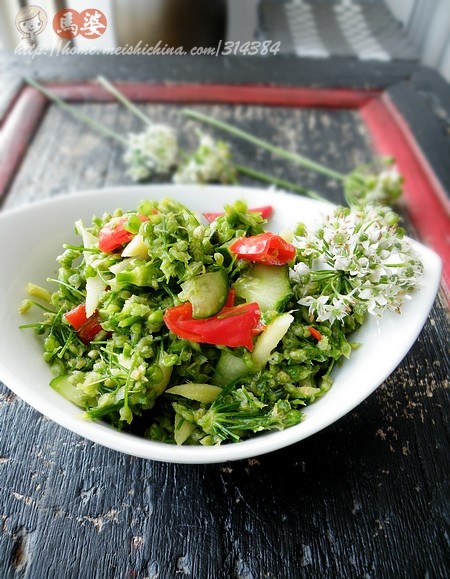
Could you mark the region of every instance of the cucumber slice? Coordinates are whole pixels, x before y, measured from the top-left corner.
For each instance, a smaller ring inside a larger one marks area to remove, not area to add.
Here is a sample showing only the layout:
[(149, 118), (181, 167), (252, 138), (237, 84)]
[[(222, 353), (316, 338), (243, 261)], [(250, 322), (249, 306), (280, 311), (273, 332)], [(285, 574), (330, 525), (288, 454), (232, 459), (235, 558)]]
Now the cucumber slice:
[(223, 386), (236, 379), (249, 374), (250, 371), (243, 359), (233, 354), (227, 350), (222, 350), (220, 358), (216, 366), (213, 378), (213, 383), (218, 385)]
[(295, 317), (288, 313), (284, 313), (273, 319), (258, 338), (252, 353), (252, 359), (256, 368), (261, 369), (268, 361), (271, 353), (276, 347), (288, 330)]
[(182, 291), (178, 296), (181, 301), (190, 301), (192, 305), (192, 312), (193, 318), (206, 318), (214, 315), (222, 309), (227, 299), (229, 288), (228, 278), (224, 270), (221, 269), (216, 271), (203, 274), (192, 278), (186, 281), (181, 284)]
[(240, 237), (234, 237), (227, 241), (220, 246), (216, 247), (216, 251), (221, 254), (224, 258), (224, 264), (227, 268), (236, 258), (235, 254), (230, 251), (230, 248), (233, 244)]
[(149, 249), (143, 238), (141, 234), (136, 234), (132, 239), (125, 247), (122, 252), (122, 257), (137, 257), (143, 259), (149, 259)]
[(257, 302), (263, 314), (270, 312), (278, 312), (282, 310), (286, 303), (292, 295), (292, 291), (289, 278), (289, 270), (288, 266), (278, 266), (270, 265), (256, 264), (237, 279), (233, 286), (237, 296), (250, 303)]
[(189, 437), (192, 434), (196, 427), (195, 425), (188, 422), (184, 419), (177, 413), (175, 415), (175, 419), (174, 438), (177, 445), (182, 445)]
[(57, 392), (63, 396), (63, 397), (77, 405), (84, 408), (86, 399), (86, 397), (75, 385), (72, 380), (71, 375), (62, 375), (56, 377), (50, 381), (50, 386)]
[(157, 383), (152, 385), (152, 387), (155, 392), (157, 396), (161, 395), (166, 389), (169, 383), (172, 373), (173, 367), (169, 367), (163, 366), (160, 362), (159, 367), (161, 371), (161, 380)]
[(169, 394), (174, 394), (206, 404), (211, 403), (215, 400), (222, 390), (220, 387), (213, 385), (201, 383), (188, 383), (180, 385), (174, 386), (164, 391)]

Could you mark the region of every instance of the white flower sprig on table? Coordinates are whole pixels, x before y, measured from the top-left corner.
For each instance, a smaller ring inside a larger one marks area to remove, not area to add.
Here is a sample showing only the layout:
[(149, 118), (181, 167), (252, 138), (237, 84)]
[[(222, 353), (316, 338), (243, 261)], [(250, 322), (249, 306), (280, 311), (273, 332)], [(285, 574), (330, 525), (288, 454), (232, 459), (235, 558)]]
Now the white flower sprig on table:
[(32, 79), (25, 79), (28, 83), (69, 114), (102, 134), (119, 142), (124, 148), (123, 160), (127, 167), (126, 173), (135, 181), (147, 181), (153, 177), (174, 177), (178, 183), (201, 183), (212, 182), (229, 183), (234, 182), (236, 171), (231, 161), (231, 153), (229, 145), (221, 141), (216, 141), (203, 133), (199, 133), (200, 144), (191, 156), (180, 149), (176, 132), (172, 127), (166, 124), (154, 123), (137, 107), (123, 95), (104, 78), (99, 76), (99, 81), (127, 107), (134, 114), (144, 121), (145, 125), (143, 131), (136, 133), (131, 133), (124, 137), (68, 104), (62, 99)]
[(71, 106), (58, 96), (29, 77), (26, 82), (72, 116), (107, 137), (119, 142), (125, 149), (124, 157), (129, 165), (130, 176), (135, 180), (146, 179), (154, 175), (165, 174), (169, 172), (176, 158), (178, 147), (175, 134), (172, 134), (172, 129), (165, 125), (151, 125), (147, 123), (147, 128), (140, 134), (131, 134), (126, 138), (87, 115)]
[(258, 147), (269, 151), (275, 155), (293, 162), (341, 183), (344, 189), (345, 198), (349, 206), (363, 207), (367, 205), (378, 205), (382, 204), (392, 206), (399, 200), (402, 194), (403, 179), (394, 165), (393, 158), (385, 158), (380, 160), (383, 169), (379, 172), (372, 173), (368, 167), (356, 169), (348, 174), (343, 174), (304, 156), (273, 145), (269, 142), (245, 131), (226, 122), (215, 119), (197, 111), (189, 109), (184, 109), (185, 116), (208, 125), (251, 143)]
[(236, 182), (236, 170), (231, 161), (231, 150), (229, 144), (223, 141), (214, 141), (211, 136), (198, 132), (199, 142), (199, 146), (193, 154), (188, 156), (181, 162), (173, 176), (173, 183), (186, 184), (206, 183), (216, 181), (223, 183), (231, 183)]
[[(225, 184), (237, 184), (237, 173), (243, 174), (255, 179), (302, 194), (311, 198), (324, 201), (323, 197), (311, 190), (301, 186), (247, 167), (233, 163), (230, 143), (220, 140), (215, 140), (209, 135), (197, 130), (199, 144), (192, 154), (187, 153), (178, 148), (179, 155), (181, 159), (177, 166), (173, 165), (174, 172), (171, 179), (178, 184), (202, 184), (214, 182)], [(140, 145), (142, 138), (141, 134), (136, 135), (130, 135), (126, 153), (124, 159), (130, 166), (128, 173), (134, 180), (143, 180), (147, 179), (145, 167), (145, 156)], [(151, 120), (123, 94), (102, 75), (96, 78), (100, 84), (134, 114), (146, 123), (151, 126)], [(158, 149), (155, 144), (151, 150)], [(138, 145), (133, 149), (133, 142)]]
[(380, 205), (393, 206), (400, 200), (403, 190), (404, 179), (395, 165), (393, 159), (388, 157), (380, 160), (381, 170), (376, 174), (370, 172), (370, 168), (366, 168), (362, 167), (347, 175), (344, 181), (344, 192), (347, 203), (351, 206), (369, 206)]
[[(171, 178), (177, 184), (201, 184), (213, 182), (225, 184), (237, 184), (237, 174), (242, 174), (286, 190), (295, 192), (317, 200), (326, 201), (324, 197), (313, 191), (302, 186), (233, 162), (230, 144), (213, 138), (199, 131), (199, 145), (193, 153), (187, 153), (179, 147), (177, 135), (174, 129), (167, 124), (153, 123), (142, 110), (133, 103), (106, 79), (100, 76), (97, 81), (126, 107), (145, 123), (144, 131), (137, 133), (131, 133), (126, 137), (122, 136), (71, 106), (56, 95), (32, 79), (25, 79), (28, 83), (70, 114), (104, 135), (117, 141), (124, 147), (123, 160), (127, 167), (126, 173), (135, 181), (146, 181), (155, 177)], [(185, 109), (184, 113), (187, 117), (213, 126), (252, 143), (275, 154), (335, 180), (341, 183), (348, 206), (360, 207), (383, 204), (392, 205), (402, 196), (403, 179), (394, 166), (392, 159), (381, 159), (384, 166), (380, 173), (372, 173), (368, 167), (357, 169), (345, 175), (303, 156), (274, 145), (225, 122), (214, 119), (197, 111)]]
[(97, 80), (106, 90), (112, 94), (127, 108), (147, 124), (148, 128), (142, 133), (128, 135), (128, 144), (124, 157), (124, 162), (129, 165), (128, 173), (133, 180), (138, 181), (146, 180), (154, 174), (172, 175), (172, 179), (175, 183), (186, 184), (208, 183), (210, 182), (231, 183), (235, 181), (236, 173), (231, 160), (232, 156), (230, 146), (222, 141), (216, 141), (210, 136), (198, 131), (199, 146), (192, 154), (188, 154), (180, 149), (176, 132), (172, 127), (162, 124), (153, 124), (151, 120), (123, 94), (103, 76), (98, 76)]
[(177, 135), (175, 130), (167, 124), (154, 123), (133, 103), (103, 76), (97, 78), (99, 83), (130, 111), (143, 122), (145, 127), (141, 133), (129, 133), (125, 145), (123, 159), (128, 168), (127, 173), (133, 181), (145, 181), (157, 175), (168, 176), (178, 164), (179, 148)]
[(409, 298), (409, 292), (418, 285), (423, 274), (423, 265), (409, 241), (398, 226), (398, 216), (387, 207), (375, 206), (360, 209), (339, 207), (326, 217), (322, 225), (315, 231), (309, 231), (304, 225), (297, 229), (295, 239), (301, 261), (291, 271), (291, 277), (295, 284), (296, 296), (300, 305), (308, 307), (310, 315), (319, 322), (343, 320), (347, 315), (356, 311), (362, 316), (368, 313), (380, 317), (387, 309), (399, 313), (405, 300)]
[(165, 124), (154, 124), (147, 116), (104, 77), (98, 77), (98, 81), (127, 108), (144, 122), (145, 128), (141, 133), (130, 133), (126, 138), (73, 107), (31, 78), (24, 80), (70, 115), (86, 124), (96, 131), (119, 142), (124, 148), (123, 160), (127, 167), (126, 173), (135, 181), (145, 182), (154, 177), (171, 177), (177, 184), (186, 184), (215, 182), (224, 184), (237, 183), (237, 174), (241, 173), (258, 180), (320, 200), (325, 200), (322, 196), (304, 187), (232, 162), (231, 148), (229, 144), (211, 137), (199, 131), (199, 144), (196, 150), (190, 154), (180, 149), (176, 133), (173, 128)]
[(127, 142), (123, 159), (128, 168), (127, 173), (133, 181), (145, 181), (155, 175), (169, 175), (178, 162), (179, 150), (176, 132), (170, 126), (163, 124), (151, 124), (142, 133), (132, 133), (128, 135)]

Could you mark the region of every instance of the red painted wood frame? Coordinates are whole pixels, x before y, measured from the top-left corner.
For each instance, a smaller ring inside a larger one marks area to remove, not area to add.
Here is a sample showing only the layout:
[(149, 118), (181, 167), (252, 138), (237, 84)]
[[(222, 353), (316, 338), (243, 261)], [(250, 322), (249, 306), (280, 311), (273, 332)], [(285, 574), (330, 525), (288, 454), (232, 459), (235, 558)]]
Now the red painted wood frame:
[[(358, 110), (370, 133), (376, 154), (389, 155), (395, 158), (399, 169), (405, 178), (405, 201), (413, 224), (421, 238), (422, 242), (436, 251), (444, 262), (443, 281), (445, 291), (450, 291), (450, 221), (449, 214), (450, 204), (445, 192), (415, 140), (408, 126), (387, 93), (370, 90), (337, 89), (248, 85), (163, 84), (117, 84), (117, 86), (133, 102), (215, 103), (275, 106), (334, 108)], [(46, 99), (33, 88), (23, 87), (0, 123), (0, 196), (5, 196), (20, 164), (26, 153), (28, 145), (39, 125), (47, 104)], [(53, 92), (69, 102), (112, 102), (114, 97), (97, 84), (86, 83), (72, 84), (48, 85)]]

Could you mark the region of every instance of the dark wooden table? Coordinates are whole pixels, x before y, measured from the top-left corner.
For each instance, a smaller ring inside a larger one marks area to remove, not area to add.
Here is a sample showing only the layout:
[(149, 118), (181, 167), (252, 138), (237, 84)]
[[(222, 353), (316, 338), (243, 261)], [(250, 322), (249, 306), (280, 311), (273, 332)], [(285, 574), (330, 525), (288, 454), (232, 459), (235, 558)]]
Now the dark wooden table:
[[(116, 82), (155, 120), (163, 119), (177, 127), (186, 143), (192, 141), (194, 123), (184, 121), (180, 110), (185, 103), (242, 126), (278, 144), (307, 154), (344, 172), (375, 157), (380, 152), (396, 152), (407, 175), (406, 203), (403, 212), (408, 233), (438, 250), (446, 260), (444, 282), (428, 320), (415, 345), (390, 378), (352, 412), (317, 435), (283, 450), (248, 460), (203, 466), (162, 463), (127, 456), (85, 440), (44, 418), (0, 383), (0, 578), (206, 578), (275, 579), (320, 578), (440, 578), (449, 577), (449, 399), (448, 251), (447, 193), (450, 189), (450, 87), (434, 72), (408, 63), (360, 63), (352, 60), (304, 61), (287, 57), (153, 57), (15, 57), (5, 54), (0, 59), (0, 190), (4, 209), (82, 189), (127, 184), (119, 145), (92, 132), (22, 85), (22, 77), (31, 75), (51, 85), (83, 111), (123, 133), (140, 128), (137, 119), (98, 89), (93, 81), (99, 72)], [(330, 182), (239, 142), (234, 143), (238, 159), (321, 191), (333, 201), (342, 201), (341, 192)], [(2, 239), (5, 251), (10, 240)]]

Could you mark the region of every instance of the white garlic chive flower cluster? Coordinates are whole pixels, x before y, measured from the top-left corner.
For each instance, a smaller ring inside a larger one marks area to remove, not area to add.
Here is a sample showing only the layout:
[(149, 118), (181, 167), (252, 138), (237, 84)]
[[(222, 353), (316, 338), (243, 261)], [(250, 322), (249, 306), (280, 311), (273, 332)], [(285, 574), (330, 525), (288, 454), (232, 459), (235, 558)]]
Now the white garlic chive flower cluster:
[(231, 150), (229, 145), (222, 141), (216, 141), (206, 134), (199, 133), (199, 145), (192, 155), (185, 155), (184, 160), (180, 163), (179, 158), (182, 154), (178, 145), (177, 134), (172, 127), (162, 124), (151, 124), (144, 132), (130, 134), (127, 139), (127, 147), (123, 159), (128, 166), (127, 174), (135, 181), (145, 181), (154, 176), (166, 176), (175, 171), (173, 175), (173, 182), (180, 184), (200, 184), (212, 182), (231, 183), (235, 181), (236, 171), (231, 161)]
[(163, 124), (151, 124), (143, 132), (130, 134), (127, 139), (127, 145), (123, 159), (128, 166), (127, 174), (135, 181), (143, 181), (155, 175), (165, 175), (169, 174), (177, 162), (178, 154), (178, 145), (176, 132), (170, 126)]
[(392, 158), (386, 158), (382, 160), (384, 167), (378, 174), (370, 174), (361, 169), (354, 171), (347, 176), (344, 182), (344, 190), (346, 199), (349, 205), (360, 207), (371, 205), (382, 205), (393, 206), (401, 198), (403, 191), (404, 178), (399, 172)]
[(402, 229), (398, 227), (398, 216), (390, 208), (379, 206), (358, 209), (339, 207), (331, 214), (326, 217), (322, 225), (316, 231), (310, 232), (302, 225), (297, 228), (295, 239), (300, 261), (291, 271), (291, 277), (295, 284), (295, 290), (298, 303), (309, 308), (309, 314), (318, 322), (342, 322), (347, 315), (354, 313), (361, 315), (368, 313), (380, 317), (387, 309), (399, 313), (405, 299), (409, 299), (409, 292), (419, 284), (423, 271), (423, 264), (415, 252), (410, 241), (404, 237)]
[(235, 182), (236, 178), (236, 171), (231, 161), (231, 152), (230, 145), (223, 141), (213, 139), (208, 135), (199, 132), (199, 145), (197, 149), (182, 162), (173, 176), (173, 182), (179, 184), (200, 184), (212, 182), (229, 183)]

